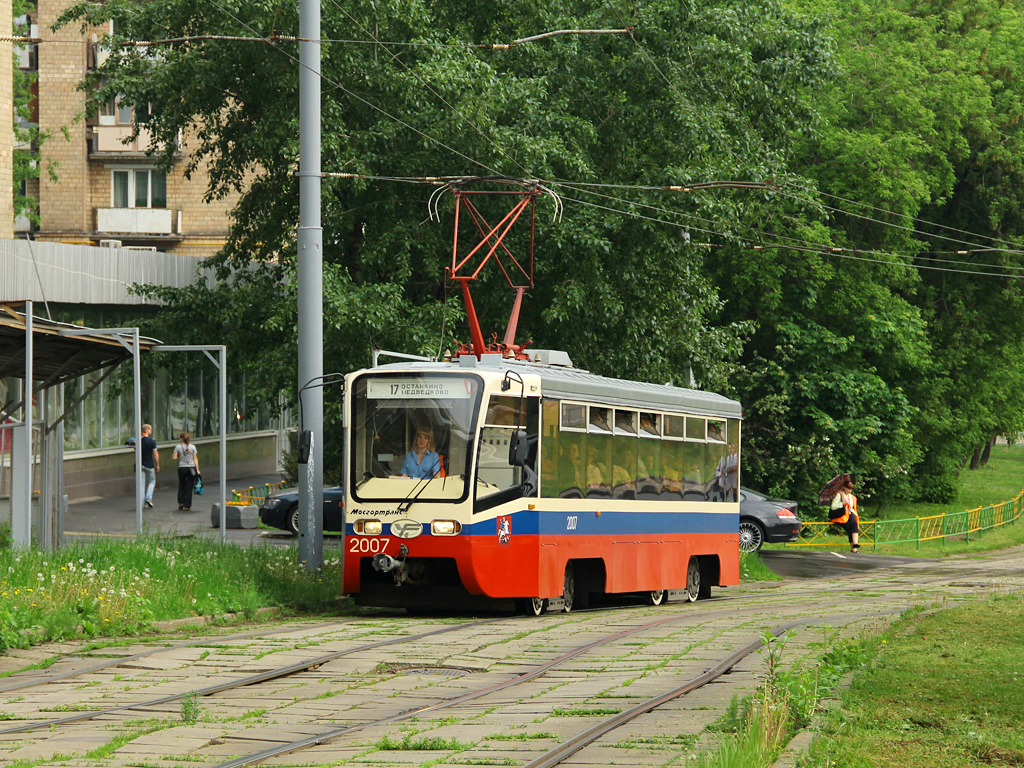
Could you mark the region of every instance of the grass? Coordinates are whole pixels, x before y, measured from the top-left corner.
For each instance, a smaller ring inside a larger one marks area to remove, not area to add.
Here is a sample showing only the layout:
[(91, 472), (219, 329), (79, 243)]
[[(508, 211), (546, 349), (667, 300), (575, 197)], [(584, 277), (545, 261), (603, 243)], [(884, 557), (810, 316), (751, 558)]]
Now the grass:
[(85, 545), (72, 545), (53, 552), (18, 549), (0, 550), (0, 652), (10, 647), (27, 647), (30, 643), (84, 636), (133, 636), (150, 630), (153, 622), (192, 616), (221, 616), (232, 613), (251, 618), (259, 608), (274, 606), (309, 613), (336, 612), (347, 603), (340, 602), (340, 575), (337, 560), (328, 561), (320, 572), (311, 572), (298, 565), (297, 550), (268, 547), (243, 548), (197, 539), (143, 539), (134, 542), (98, 540)]
[[(861, 499), (860, 510), (862, 520), (900, 520), (954, 513), (1000, 503), (1015, 498), (1024, 488), (1024, 446), (993, 446), (989, 462), (976, 470), (963, 470), (960, 481), (960, 492), (956, 501), (950, 504), (913, 503), (905, 502), (883, 505), (874, 504), (870, 499)], [(1019, 520), (1001, 527), (972, 533), (969, 542), (961, 538), (936, 539), (917, 543), (884, 543), (877, 546), (862, 542), (862, 552), (876, 551), (883, 554), (916, 557), (940, 557), (957, 554), (974, 554), (1006, 548), (1024, 543), (1024, 521)], [(835, 535), (833, 547), (846, 548), (845, 536)], [(786, 545), (767, 545), (772, 549), (785, 549)]]
[(891, 630), (869, 670), (858, 676), (844, 699), (841, 714), (830, 718), (815, 744), (807, 768), (859, 768), (864, 765), (882, 768), (963, 768), (1024, 765), (1024, 723), (1019, 716), (1024, 707), (1024, 670), (1020, 663), (1020, 650), (1024, 645), (1024, 598), (1018, 592), (935, 613), (922, 612), (900, 620)]
[(751, 696), (740, 702), (735, 696), (724, 715), (705, 729), (720, 736), (717, 747), (688, 760), (686, 765), (696, 768), (764, 768), (772, 764), (795, 733), (808, 726), (820, 700), (833, 692), (846, 673), (862, 666), (870, 644), (847, 640), (836, 643), (834, 635), (820, 645), (831, 648), (812, 667), (787, 670), (782, 667), (782, 659), (789, 636), (776, 637), (769, 633), (762, 635), (763, 649), (767, 669), (764, 684)]
[(898, 519), (929, 516), (952, 512), (959, 512), (1004, 501), (1014, 497), (1024, 488), (1024, 445), (997, 445), (992, 448), (989, 460), (986, 465), (975, 470), (962, 470), (960, 478), (958, 496), (952, 503), (946, 504), (900, 502), (888, 504), (880, 504), (869, 499), (860, 500), (860, 513), (864, 519)]
[(760, 581), (777, 581), (783, 578), (775, 573), (764, 564), (757, 553), (740, 553), (740, 565), (741, 583)]

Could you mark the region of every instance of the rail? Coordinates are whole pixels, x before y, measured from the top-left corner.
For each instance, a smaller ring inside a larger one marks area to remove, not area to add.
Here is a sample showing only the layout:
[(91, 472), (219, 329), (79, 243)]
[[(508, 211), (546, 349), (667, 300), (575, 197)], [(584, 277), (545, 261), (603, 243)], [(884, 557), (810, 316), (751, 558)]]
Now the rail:
[[(896, 544), (915, 543), (919, 549), (922, 542), (941, 540), (944, 544), (948, 538), (962, 538), (970, 543), (971, 536), (1012, 523), (1016, 522), (1024, 511), (1024, 489), (1018, 496), (1010, 500), (961, 512), (894, 520), (861, 520), (860, 546), (877, 549), (879, 544)], [(803, 522), (799, 539), (795, 542), (786, 543), (786, 547), (833, 547), (845, 545), (846, 537), (839, 528), (829, 522)]]
[(232, 490), (232, 497), (230, 501), (226, 502), (227, 505), (244, 506), (250, 505), (261, 506), (263, 501), (271, 494), (278, 491), (283, 490), (286, 484), (284, 480), (277, 483), (269, 483), (262, 486), (252, 486), (243, 490)]

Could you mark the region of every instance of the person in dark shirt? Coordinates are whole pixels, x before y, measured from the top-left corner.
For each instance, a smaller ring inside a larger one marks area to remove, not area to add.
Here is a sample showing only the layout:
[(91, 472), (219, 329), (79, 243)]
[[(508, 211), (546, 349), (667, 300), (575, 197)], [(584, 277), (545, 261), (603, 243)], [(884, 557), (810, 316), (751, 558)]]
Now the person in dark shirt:
[(152, 509), (154, 505), (152, 499), (156, 481), (156, 473), (160, 471), (159, 454), (156, 441), (152, 436), (152, 426), (145, 423), (142, 427), (141, 456), (142, 469), (145, 479), (145, 506)]

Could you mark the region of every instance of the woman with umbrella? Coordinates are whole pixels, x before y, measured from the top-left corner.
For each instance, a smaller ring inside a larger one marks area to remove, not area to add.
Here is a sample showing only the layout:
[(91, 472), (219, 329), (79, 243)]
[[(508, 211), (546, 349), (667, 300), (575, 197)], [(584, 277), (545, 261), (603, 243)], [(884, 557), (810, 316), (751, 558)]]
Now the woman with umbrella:
[(858, 552), (859, 546), (859, 517), (857, 509), (857, 497), (853, 494), (854, 485), (852, 475), (846, 474), (843, 478), (839, 489), (831, 499), (829, 517), (831, 522), (841, 528), (847, 533), (852, 553)]

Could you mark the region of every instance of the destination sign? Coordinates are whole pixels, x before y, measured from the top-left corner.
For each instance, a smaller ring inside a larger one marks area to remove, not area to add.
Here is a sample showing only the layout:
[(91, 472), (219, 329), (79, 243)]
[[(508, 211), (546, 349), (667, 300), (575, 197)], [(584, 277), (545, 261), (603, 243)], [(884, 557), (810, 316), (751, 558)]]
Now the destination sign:
[(451, 379), (389, 378), (372, 379), (368, 382), (367, 393), (368, 397), (374, 399), (469, 399), (476, 387), (476, 382), (470, 379)]

